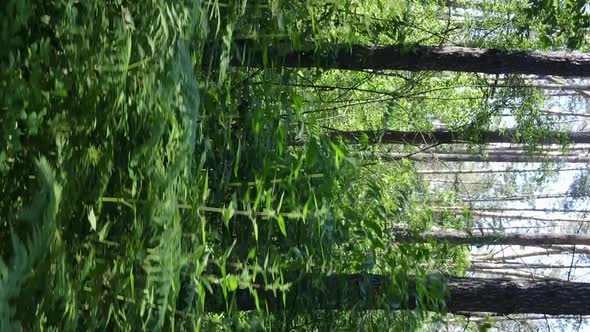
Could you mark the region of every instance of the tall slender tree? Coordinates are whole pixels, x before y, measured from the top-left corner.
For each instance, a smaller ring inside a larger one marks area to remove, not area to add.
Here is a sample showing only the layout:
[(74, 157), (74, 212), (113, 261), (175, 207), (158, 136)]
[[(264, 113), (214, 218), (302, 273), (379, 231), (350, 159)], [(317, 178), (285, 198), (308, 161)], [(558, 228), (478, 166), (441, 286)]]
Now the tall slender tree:
[(529, 195), (523, 194), (524, 195), (506, 196), (483, 197), (479, 198), (461, 198), (461, 201), (466, 202), (480, 202), (503, 201), (524, 201), (534, 199), (552, 199), (559, 198), (557, 199), (566, 198), (570, 198), (573, 196), (567, 193), (557, 193), (553, 194), (533, 194)]
[[(443, 175), (480, 174), (490, 174), (513, 173), (534, 173), (555, 172), (559, 172), (582, 171), (588, 169), (584, 167), (562, 167), (564, 168), (544, 169), (486, 169), (471, 169), (465, 170), (461, 169), (455, 170), (445, 170), (421, 169), (416, 171), (417, 174), (426, 175)], [(567, 194), (555, 194), (561, 197)], [(517, 196), (517, 200), (521, 200)]]
[[(443, 129), (437, 129), (432, 131), (424, 132), (384, 130), (344, 131), (334, 130), (329, 134), (335, 139), (341, 137), (346, 141), (350, 143), (359, 143), (365, 141), (369, 143), (398, 144), (427, 144), (431, 145), (436, 144), (473, 143), (519, 143), (518, 139), (519, 135), (517, 129), (487, 130), (483, 130), (476, 132), (479, 139), (475, 140), (462, 131), (454, 131)], [(590, 143), (590, 132), (555, 132), (550, 132), (544, 133), (540, 144), (560, 144), (566, 142), (570, 142), (576, 144), (586, 144)]]
[[(422, 285), (428, 291), (430, 296), (440, 295), (443, 301), (421, 301), (422, 309), (434, 311), (443, 311), (453, 313), (478, 312), (489, 312), (502, 314), (531, 313), (554, 315), (590, 315), (590, 283), (569, 282), (556, 280), (528, 280), (445, 277), (441, 275), (430, 275)], [(292, 285), (288, 292), (287, 301), (283, 302), (282, 295), (272, 291), (258, 291), (255, 296), (249, 289), (238, 290), (234, 297), (238, 310), (255, 310), (259, 306), (263, 306), (272, 311), (283, 310), (295, 311), (324, 310), (343, 310), (406, 309), (414, 309), (418, 304), (419, 295), (415, 281), (409, 280), (405, 295), (393, 290), (397, 288), (391, 277), (372, 274), (339, 274), (330, 276), (316, 277), (309, 275), (303, 275), (292, 281)], [(226, 310), (225, 306), (216, 306), (211, 300), (209, 310)]]
[(493, 162), (516, 163), (558, 163), (562, 162), (571, 163), (590, 163), (590, 157), (584, 156), (569, 156), (549, 155), (545, 156), (541, 155), (513, 154), (487, 154), (486, 156), (474, 153), (470, 154), (437, 153), (433, 154), (425, 153), (374, 153), (372, 154), (362, 154), (361, 156), (366, 159), (377, 159), (385, 161), (394, 161), (406, 159), (423, 162), (441, 161), (452, 162)]
[(561, 264), (554, 264), (526, 263), (499, 263), (493, 264), (476, 262), (478, 263), (471, 263), (470, 270), (474, 271), (476, 270), (480, 271), (491, 270), (500, 270), (523, 269), (568, 269), (572, 268), (579, 269), (586, 269), (590, 268), (590, 265), (584, 264), (579, 265)]
[(480, 233), (476, 232), (470, 233), (455, 231), (427, 231), (415, 234), (410, 232), (406, 229), (400, 228), (396, 228), (393, 232), (396, 241), (405, 242), (425, 242), (432, 241), (447, 242), (453, 244), (484, 245), (508, 245), (531, 246), (571, 245), (590, 245), (590, 235), (584, 234), (545, 234), (535, 233), (531, 234), (513, 233), (499, 233), (495, 232), (485, 233)]
[(252, 41), (242, 41), (237, 43), (239, 48), (246, 48), (251, 50), (250, 57), (241, 63), (234, 58), (234, 64), (242, 64), (252, 66), (260, 66), (264, 63), (263, 59), (274, 58), (276, 65), (288, 67), (316, 67), (329, 69), (363, 70), (367, 69), (380, 70), (393, 70), (426, 71), (424, 70), (471, 72), (494, 74), (528, 74), (585, 77), (590, 76), (590, 55), (560, 52), (537, 52), (461, 47), (445, 47), (402, 45), (381, 46), (345, 45), (332, 45), (328, 48), (318, 50), (310, 49), (303, 50), (283, 51), (283, 47), (269, 47), (264, 51)]
[(543, 250), (538, 250), (526, 252), (511, 254), (489, 254), (475, 255), (472, 257), (472, 261), (483, 262), (496, 261), (500, 261), (504, 262), (512, 260), (518, 260), (529, 257), (537, 257), (542, 256), (557, 255), (561, 254), (566, 255), (577, 254), (590, 255), (590, 249), (572, 246), (552, 246)]

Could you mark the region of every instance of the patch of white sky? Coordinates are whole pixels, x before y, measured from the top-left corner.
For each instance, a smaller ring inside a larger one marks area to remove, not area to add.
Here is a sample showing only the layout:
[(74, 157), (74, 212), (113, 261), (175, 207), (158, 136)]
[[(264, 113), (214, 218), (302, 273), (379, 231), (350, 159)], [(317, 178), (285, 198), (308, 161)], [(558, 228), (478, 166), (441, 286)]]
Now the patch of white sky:
[[(572, 219), (579, 220), (579, 222), (553, 222), (554, 228), (543, 228), (528, 230), (530, 232), (542, 232), (547, 233), (551, 232), (574, 233), (587, 229), (584, 224), (590, 222), (590, 218), (587, 213), (578, 213), (574, 211), (590, 210), (590, 201), (582, 199), (574, 200), (566, 207), (573, 212), (547, 212), (547, 210), (566, 208), (563, 198), (538, 198), (531, 201), (509, 201), (502, 208), (513, 209), (532, 208), (545, 211), (528, 211), (519, 215), (560, 219)], [(586, 170), (579, 171), (559, 171), (552, 181), (547, 182), (540, 186), (532, 186), (537, 189), (529, 194), (533, 195), (544, 194), (562, 194), (566, 193), (576, 178)], [(545, 106), (547, 111), (570, 112), (584, 114), (588, 111), (588, 103), (579, 96), (548, 98)], [(590, 282), (590, 273), (586, 270), (575, 268), (576, 263), (580, 262), (580, 257), (574, 257), (572, 269), (558, 270), (552, 271), (552, 277), (557, 277), (565, 279)], [(538, 263), (541, 259), (543, 263), (552, 264), (572, 264), (572, 254), (558, 254), (549, 256), (521, 258), (523, 263)], [(558, 130), (571, 131), (584, 131), (588, 124), (587, 118), (579, 118), (574, 122), (567, 122), (559, 126)], [(529, 219), (507, 219), (502, 222), (505, 227), (524, 227), (536, 224)], [(516, 188), (531, 187), (529, 181), (535, 181), (531, 177), (531, 173), (524, 173), (516, 177), (515, 184)], [(531, 251), (538, 251), (538, 249), (528, 247), (522, 248), (512, 246), (503, 253), (508, 255), (521, 254)], [(516, 126), (516, 121), (514, 117), (503, 117), (499, 126), (503, 128), (512, 128)], [(504, 163), (489, 163), (489, 169), (496, 170), (505, 169), (511, 165)], [(521, 169), (538, 169), (541, 163), (532, 163)], [(582, 85), (589, 82), (580, 80), (568, 80), (570, 84)], [(561, 168), (575, 168), (575, 164), (562, 163)], [(511, 232), (527, 232), (527, 229), (516, 229)], [(581, 168), (587, 164), (576, 164)], [(474, 252), (482, 250), (474, 248)], [(582, 152), (587, 154), (588, 150)]]
[[(501, 212), (507, 215), (520, 215), (524, 216), (560, 219), (574, 219), (568, 222), (543, 223), (551, 227), (545, 227), (526, 229), (527, 226), (535, 226), (540, 224), (530, 219), (502, 219), (502, 225), (507, 228), (506, 232), (571, 233), (584, 233), (589, 229), (590, 213), (578, 213), (574, 211), (590, 210), (590, 199), (571, 200), (571, 198), (559, 197), (555, 198), (539, 198), (527, 201), (506, 201), (501, 208), (512, 209), (532, 208), (546, 211), (508, 212)], [(522, 270), (525, 274), (537, 278), (549, 277), (581, 282), (590, 282), (590, 271), (587, 267), (588, 259), (584, 260), (584, 256), (566, 252), (561, 254), (524, 257), (512, 261), (526, 265), (538, 263), (567, 266), (562, 269), (526, 269)], [(586, 171), (587, 164), (562, 163), (548, 167), (553, 169), (557, 168), (564, 169), (578, 168), (583, 170), (573, 170), (557, 171), (555, 176), (551, 180), (539, 185), (530, 182), (535, 180), (531, 173), (523, 173), (516, 176), (515, 188), (534, 188), (533, 192), (529, 190), (525, 194), (532, 196), (542, 194), (566, 194), (571, 185), (579, 175)], [(545, 110), (551, 111), (577, 113), (586, 115), (590, 113), (589, 93), (579, 95), (551, 97), (547, 98)], [(489, 246), (480, 248), (472, 247), (471, 252), (474, 258), (478, 254), (493, 254), (497, 257), (519, 255), (534, 252), (539, 252), (539, 248), (512, 246)], [(588, 320), (568, 320), (568, 324), (562, 324), (566, 320), (550, 319), (543, 328), (552, 331), (590, 331), (590, 325)], [(586, 131), (589, 124), (587, 117), (568, 117), (556, 117), (560, 120), (576, 120), (574, 121), (564, 121), (558, 125), (558, 130), (569, 131)], [(485, 165), (480, 163), (472, 168), (484, 167), (490, 170), (503, 170), (509, 168), (529, 170), (538, 170), (542, 168), (542, 163), (529, 163), (523, 166), (515, 166), (508, 163), (489, 163)], [(499, 128), (513, 128), (517, 125), (514, 117), (506, 116), (501, 118)], [(575, 151), (586, 155), (590, 154), (590, 145), (576, 145), (584, 149)], [(577, 80), (567, 80), (571, 84), (588, 85), (589, 81)], [(492, 195), (499, 195), (497, 186), (481, 196)], [(566, 208), (565, 202), (568, 198), (567, 212), (548, 212), (547, 210)], [(479, 202), (471, 205), (484, 207), (496, 202)], [(586, 262), (586, 267), (576, 269), (576, 265)], [(590, 249), (590, 246), (577, 246), (576, 248)], [(499, 186), (507, 186), (507, 182), (501, 181)], [(482, 273), (470, 273), (476, 275), (482, 276)], [(498, 144), (499, 148), (506, 145)], [(437, 188), (441, 184), (434, 184)]]

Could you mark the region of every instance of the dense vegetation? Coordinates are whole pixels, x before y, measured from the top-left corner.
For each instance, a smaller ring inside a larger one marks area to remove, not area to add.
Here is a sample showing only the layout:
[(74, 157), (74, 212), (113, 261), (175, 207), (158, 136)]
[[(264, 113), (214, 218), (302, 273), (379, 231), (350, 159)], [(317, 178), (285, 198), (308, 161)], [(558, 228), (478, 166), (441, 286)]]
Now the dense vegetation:
[[(433, 289), (432, 275), (461, 276), (465, 269), (467, 248), (442, 242), (397, 243), (392, 230), (400, 225), (416, 232), (438, 227), (462, 229), (472, 224), (471, 215), (434, 210), (432, 200), (453, 200), (453, 196), (431, 196), (410, 161), (402, 157), (388, 163), (373, 159), (380, 152), (414, 153), (410, 146), (377, 146), (365, 135), (352, 145), (335, 133), (343, 130), (386, 129), (425, 132), (444, 124), (475, 145), (486, 142), (481, 134), (499, 122), (498, 112), (513, 107), (519, 138), (530, 151), (552, 127), (551, 117), (538, 112), (544, 96), (510, 75), (502, 88), (491, 76), (469, 73), (350, 71), (282, 67), (280, 56), (266, 50), (316, 49), (329, 54), (334, 45), (403, 45), (409, 53), (418, 45), (441, 45), (450, 38), (450, 22), (438, 18), (446, 8), (436, 2), (356, 1), (142, 1), (44, 1), (10, 0), (0, 5), (0, 196), (0, 331), (27, 330), (300, 330), (413, 330), (444, 315), (444, 291)], [(335, 288), (323, 283), (327, 275), (372, 274), (390, 276), (394, 284), (376, 312), (364, 310), (363, 303), (371, 301), (371, 292), (337, 292), (341, 299), (315, 297), (313, 289)], [(563, 39), (534, 41), (523, 36), (522, 45), (494, 33), (484, 42), (461, 27), (467, 46), (522, 47), (585, 47), (584, 37), (565, 29)], [(535, 5), (512, 21), (518, 31), (546, 31), (548, 19), (562, 21), (559, 15)], [(308, 310), (347, 301), (347, 310)], [(244, 293), (255, 299), (255, 307), (244, 311)], [(517, 8), (522, 1), (514, 1), (495, 11)], [(517, 26), (526, 17), (540, 18), (527, 26)], [(302, 279), (306, 286), (290, 291)], [(585, 15), (576, 24), (586, 27)], [(261, 57), (251, 66), (254, 52)]]

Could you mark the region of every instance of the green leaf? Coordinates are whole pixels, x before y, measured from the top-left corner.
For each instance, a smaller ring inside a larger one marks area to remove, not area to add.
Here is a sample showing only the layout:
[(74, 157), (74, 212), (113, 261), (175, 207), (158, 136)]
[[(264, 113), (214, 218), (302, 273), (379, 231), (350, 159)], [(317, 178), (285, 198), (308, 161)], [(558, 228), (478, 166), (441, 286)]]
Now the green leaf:
[(229, 289), (230, 291), (234, 291), (238, 288), (239, 284), (239, 281), (237, 277), (233, 275), (229, 275), (228, 278), (228, 283)]
[(309, 212), (309, 206), (312, 200), (312, 196), (310, 195), (307, 200), (305, 204), (304, 205), (302, 213), (302, 218), (304, 222)]
[(252, 248), (249, 252), (248, 255), (248, 259), (254, 259), (256, 254), (256, 248)]
[(241, 156), (241, 138), (238, 143), (237, 151), (236, 154), (236, 158), (234, 163), (234, 167), (233, 172), (234, 170), (234, 176), (236, 176), (236, 178), (238, 174), (239, 164)]
[(132, 270), (130, 270), (129, 279), (130, 286), (131, 288), (131, 292), (132, 298), (135, 298), (135, 290), (134, 285), (135, 287), (134, 280), (134, 275)]
[(99, 233), (99, 239), (100, 241), (104, 241), (108, 233), (108, 231), (110, 227), (110, 221), (107, 221), (101, 229)]
[(278, 215), (277, 220), (279, 227), (282, 233), (285, 237), (287, 236), (286, 227), (284, 219), (282, 215)]
[(255, 305), (257, 309), (257, 311), (259, 311), (261, 310), (260, 305), (258, 294), (256, 289), (253, 289), (252, 292), (252, 296), (254, 297)]
[(251, 218), (252, 223), (253, 227), (253, 230), (255, 241), (258, 242), (258, 229), (257, 222), (255, 218)]
[(89, 210), (88, 215), (88, 219), (92, 231), (96, 231), (97, 227), (97, 222), (96, 217), (93, 210), (93, 208), (92, 206)]
[(345, 157), (345, 153), (342, 151), (338, 145), (330, 141), (330, 145), (334, 151), (335, 153), (334, 157), (335, 161), (335, 165), (336, 169), (339, 169), (340, 164), (340, 160)]
[(234, 216), (237, 205), (237, 196), (235, 192), (232, 196), (232, 200), (228, 207), (224, 210), (224, 222), (226, 226), (229, 224), (229, 220)]

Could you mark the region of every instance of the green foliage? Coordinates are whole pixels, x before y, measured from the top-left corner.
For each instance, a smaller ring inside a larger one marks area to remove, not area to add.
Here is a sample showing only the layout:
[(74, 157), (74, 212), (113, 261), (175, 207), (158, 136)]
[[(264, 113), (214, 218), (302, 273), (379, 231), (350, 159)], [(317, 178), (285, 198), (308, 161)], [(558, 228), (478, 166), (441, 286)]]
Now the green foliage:
[[(509, 88), (496, 94), (485, 79), (465, 74), (348, 72), (283, 68), (265, 59), (266, 68), (252, 69), (231, 66), (233, 59), (244, 57), (234, 41), (246, 39), (261, 48), (274, 43), (289, 48), (351, 43), (407, 45), (409, 53), (417, 43), (436, 45), (446, 40), (444, 23), (436, 22), (435, 5), (419, 2), (373, 1), (148, 1), (138, 4), (120, 0), (71, 2), (11, 0), (0, 5), (0, 104), (0, 195), (0, 205), (0, 330), (270, 330), (415, 330), (428, 315), (426, 309), (443, 308), (444, 282), (433, 282), (430, 273), (461, 274), (467, 266), (465, 248), (438, 243), (400, 244), (391, 234), (397, 224), (423, 231), (436, 224), (460, 229), (466, 218), (434, 214), (423, 185), (409, 162), (369, 165), (352, 157), (358, 149), (377, 150), (384, 147), (347, 145), (326, 136), (325, 127), (362, 129), (383, 128), (426, 131), (438, 126), (463, 129), (466, 137), (491, 124), (497, 111), (515, 96)], [(319, 276), (346, 273), (374, 273), (392, 276), (397, 286), (380, 311), (313, 312), (302, 305), (315, 299), (306, 293), (293, 300), (291, 278), (305, 273)], [(524, 98), (519, 125), (541, 127), (534, 113), (541, 101), (533, 94)], [(293, 304), (292, 310), (273, 312), (260, 293), (273, 291), (278, 302)], [(240, 312), (241, 290), (256, 297), (256, 310)], [(415, 311), (401, 311), (412, 288), (420, 306)], [(543, 135), (523, 131), (527, 141)]]
[[(155, 1), (138, 6), (118, 2), (48, 3), (44, 5), (21, 1), (4, 4), (10, 28), (3, 30), (2, 42), (13, 46), (1, 58), (1, 81), (3, 87), (14, 86), (14, 90), (4, 88), (0, 100), (3, 141), (2, 194), (12, 199), (2, 201), (2, 217), (14, 215), (35, 189), (30, 183), (32, 158), (42, 152), (56, 165), (63, 178), (62, 204), (57, 218), (58, 230), (54, 236), (62, 243), (42, 267), (34, 270), (34, 278), (39, 285), (30, 288), (30, 296), (20, 296), (15, 308), (27, 330), (33, 326), (74, 329), (79, 326), (127, 329), (131, 326), (164, 326), (169, 304), (175, 301), (179, 277), (179, 268), (182, 264), (180, 214), (175, 205), (178, 198), (186, 200), (189, 173), (196, 137), (196, 123), (200, 100), (197, 82), (193, 72), (196, 61), (194, 49), (204, 39), (203, 11), (198, 3), (171, 4)], [(18, 218), (1, 220), (4, 226), (11, 224), (12, 232), (5, 227), (1, 233), (3, 257), (14, 256), (15, 249), (8, 247), (7, 237), (28, 233), (26, 225)], [(91, 224), (81, 222), (88, 214)], [(43, 299), (35, 305), (31, 301), (38, 298)], [(190, 49), (185, 43), (193, 39)], [(65, 320), (58, 314), (65, 311)]]
[(524, 9), (524, 13), (529, 20), (530, 24), (523, 27), (525, 29), (530, 29), (532, 25), (537, 24), (539, 27), (539, 35), (542, 45), (546, 47), (556, 45), (563, 44), (569, 49), (577, 49), (588, 43), (587, 37), (587, 29), (590, 28), (590, 4), (586, 0), (562, 1), (533, 0), (529, 2), (528, 6)]
[[(11, 233), (11, 245), (13, 254), (8, 263), (0, 259), (0, 328), (4, 331), (22, 330), (22, 323), (19, 319), (26, 319), (21, 311), (26, 309), (14, 303), (22, 303), (22, 298), (28, 296), (31, 288), (39, 288), (35, 283), (44, 281), (37, 275), (46, 273), (45, 271), (37, 272), (48, 267), (47, 263), (52, 257), (52, 253), (55, 249), (55, 240), (56, 220), (61, 200), (62, 188), (58, 181), (54, 172), (47, 160), (43, 158), (36, 162), (40, 190), (30, 206), (22, 210), (18, 217), (17, 222), (27, 223), (31, 231), (24, 241), (14, 232)], [(32, 311), (37, 308), (28, 308)]]

